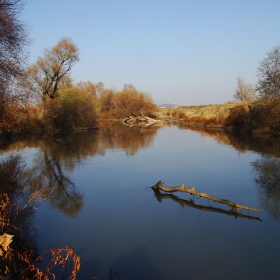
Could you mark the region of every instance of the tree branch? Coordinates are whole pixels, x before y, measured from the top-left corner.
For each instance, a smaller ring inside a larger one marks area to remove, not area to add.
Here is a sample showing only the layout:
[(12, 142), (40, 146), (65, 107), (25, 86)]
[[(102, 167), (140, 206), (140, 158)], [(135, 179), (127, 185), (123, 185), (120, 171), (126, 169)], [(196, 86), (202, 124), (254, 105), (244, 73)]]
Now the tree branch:
[(254, 217), (249, 215), (245, 215), (237, 212), (235, 211), (230, 211), (215, 207), (210, 206), (206, 206), (195, 204), (192, 199), (189, 200), (181, 199), (176, 196), (172, 194), (163, 194), (157, 189), (153, 189), (154, 192), (156, 197), (159, 202), (162, 202), (163, 199), (170, 199), (174, 201), (180, 205), (182, 207), (186, 206), (194, 208), (202, 211), (206, 211), (219, 213), (231, 216), (233, 216), (236, 218), (245, 218), (251, 220), (257, 220), (262, 222), (262, 220), (258, 217)]
[(229, 205), (231, 210), (233, 211), (237, 209), (244, 209), (261, 212), (262, 210), (262, 209), (241, 205), (237, 203), (224, 199), (215, 197), (210, 195), (209, 194), (196, 191), (195, 187), (185, 188), (183, 183), (179, 186), (169, 188), (164, 186), (163, 187), (163, 182), (159, 181), (156, 184), (150, 188), (154, 189), (152, 190), (161, 190), (170, 193), (178, 191), (190, 193), (190, 194), (205, 198), (216, 202)]

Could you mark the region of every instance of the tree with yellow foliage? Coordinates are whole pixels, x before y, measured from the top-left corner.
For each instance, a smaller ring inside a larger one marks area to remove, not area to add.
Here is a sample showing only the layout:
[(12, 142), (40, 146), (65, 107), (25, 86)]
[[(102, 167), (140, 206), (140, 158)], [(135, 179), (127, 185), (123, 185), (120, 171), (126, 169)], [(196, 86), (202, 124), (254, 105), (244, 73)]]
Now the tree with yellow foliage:
[(70, 72), (75, 62), (79, 60), (78, 48), (70, 38), (62, 38), (53, 48), (49, 49), (45, 49), (44, 55), (41, 57), (39, 57), (37, 61), (26, 70), (26, 75), (28, 82), (26, 85), (31, 91), (36, 93), (43, 97), (48, 96), (51, 98), (55, 98), (60, 85), (64, 80), (68, 80)]

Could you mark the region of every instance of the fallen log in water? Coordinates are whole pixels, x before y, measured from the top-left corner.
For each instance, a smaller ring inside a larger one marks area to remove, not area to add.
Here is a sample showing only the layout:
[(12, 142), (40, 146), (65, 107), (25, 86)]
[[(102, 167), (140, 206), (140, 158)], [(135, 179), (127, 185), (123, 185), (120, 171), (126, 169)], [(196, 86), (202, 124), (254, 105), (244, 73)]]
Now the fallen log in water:
[(151, 187), (154, 190), (162, 190), (162, 191), (170, 193), (178, 191), (190, 193), (190, 194), (205, 198), (219, 203), (227, 204), (230, 206), (230, 210), (234, 211), (235, 210), (240, 209), (244, 209), (256, 211), (260, 212), (262, 209), (241, 205), (237, 203), (224, 199), (215, 197), (210, 195), (209, 194), (196, 191), (195, 187), (185, 188), (184, 183), (179, 186), (169, 188), (164, 186), (163, 187), (163, 182), (159, 181), (155, 184), (155, 185)]
[(133, 116), (129, 116), (123, 120), (123, 123), (129, 125), (133, 125), (143, 123), (146, 125), (150, 125), (154, 123), (160, 121), (158, 120), (157, 120), (150, 118), (146, 116), (142, 116), (142, 115), (137, 117)]
[(161, 193), (159, 189), (153, 189), (155, 196), (160, 203), (164, 199), (170, 199), (177, 203), (182, 207), (186, 206), (197, 209), (203, 211), (207, 211), (214, 212), (231, 216), (233, 216), (237, 219), (238, 218), (245, 218), (251, 220), (257, 220), (262, 222), (262, 220), (258, 217), (254, 217), (249, 215), (245, 215), (241, 213), (239, 213), (235, 211), (230, 210), (226, 210), (219, 208), (210, 206), (206, 206), (195, 204), (193, 200), (191, 199), (189, 200), (181, 199), (176, 196), (172, 194), (165, 194)]

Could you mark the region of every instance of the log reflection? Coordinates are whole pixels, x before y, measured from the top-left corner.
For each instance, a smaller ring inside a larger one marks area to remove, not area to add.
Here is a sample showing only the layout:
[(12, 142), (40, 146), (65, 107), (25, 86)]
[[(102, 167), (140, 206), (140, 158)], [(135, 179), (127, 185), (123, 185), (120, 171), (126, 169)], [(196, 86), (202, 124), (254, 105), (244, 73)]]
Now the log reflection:
[(259, 217), (255, 217), (247, 215), (242, 214), (236, 211), (229, 211), (219, 208), (210, 206), (206, 206), (195, 204), (193, 200), (192, 199), (188, 200), (179, 198), (176, 196), (172, 194), (165, 194), (161, 193), (158, 189), (153, 189), (155, 196), (160, 203), (164, 199), (170, 199), (177, 203), (182, 207), (186, 206), (194, 208), (203, 211), (207, 211), (214, 212), (231, 216), (233, 216), (236, 218), (245, 218), (251, 220), (255, 220), (262, 221)]

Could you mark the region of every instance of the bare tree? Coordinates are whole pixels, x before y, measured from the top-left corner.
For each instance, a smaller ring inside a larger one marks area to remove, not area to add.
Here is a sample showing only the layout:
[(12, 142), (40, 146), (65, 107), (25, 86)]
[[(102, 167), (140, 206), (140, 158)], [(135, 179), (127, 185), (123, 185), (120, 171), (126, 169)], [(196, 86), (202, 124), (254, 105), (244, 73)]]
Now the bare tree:
[(260, 64), (257, 70), (258, 83), (257, 84), (257, 89), (259, 93), (260, 97), (276, 98), (280, 98), (280, 45), (276, 45), (272, 50), (268, 52), (266, 58), (260, 62)]
[(16, 94), (15, 96), (16, 81), (23, 77), (24, 67), (27, 57), (26, 47), (30, 42), (28, 39), (26, 26), (18, 18), (24, 6), (24, 1), (18, 0), (1, 0), (0, 3), (0, 118), (2, 117), (3, 109), (6, 104), (15, 100)]
[(28, 81), (27, 85), (29, 89), (43, 97), (48, 95), (50, 98), (54, 98), (58, 90), (61, 83), (65, 80), (69, 80), (70, 71), (75, 63), (79, 60), (78, 48), (77, 47), (70, 38), (62, 38), (53, 48), (49, 49), (45, 49), (43, 57), (39, 57), (35, 64), (32, 65), (27, 69), (26, 74)]
[(241, 101), (252, 101), (256, 99), (256, 91), (255, 87), (251, 84), (247, 84), (245, 83), (243, 78), (239, 76), (238, 76), (236, 80), (237, 80), (237, 86), (236, 91), (234, 95), (234, 98)]

